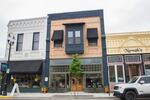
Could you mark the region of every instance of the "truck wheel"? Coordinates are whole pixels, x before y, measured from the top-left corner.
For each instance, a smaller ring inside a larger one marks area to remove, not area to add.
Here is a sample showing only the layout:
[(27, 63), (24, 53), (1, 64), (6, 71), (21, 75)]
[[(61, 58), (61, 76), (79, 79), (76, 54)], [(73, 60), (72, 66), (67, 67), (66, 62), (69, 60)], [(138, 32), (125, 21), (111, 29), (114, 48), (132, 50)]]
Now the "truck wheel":
[(136, 96), (135, 92), (131, 91), (127, 91), (125, 95), (125, 100), (136, 100)]

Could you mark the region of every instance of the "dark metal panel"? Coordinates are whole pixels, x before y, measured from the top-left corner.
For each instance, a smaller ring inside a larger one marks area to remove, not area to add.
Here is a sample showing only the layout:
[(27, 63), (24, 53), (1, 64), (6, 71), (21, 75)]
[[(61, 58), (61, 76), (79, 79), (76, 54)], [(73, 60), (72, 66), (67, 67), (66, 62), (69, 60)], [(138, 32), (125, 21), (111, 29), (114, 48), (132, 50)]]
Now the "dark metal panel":
[(31, 61), (12, 61), (8, 64), (10, 64), (10, 72), (13, 73), (39, 73), (42, 66), (42, 61), (40, 60), (34, 60), (36, 61), (33, 60)]
[(109, 82), (108, 79), (109, 81), (108, 76), (108, 70), (107, 61), (107, 57), (106, 44), (106, 40), (105, 36), (106, 38), (105, 34), (104, 21), (104, 17), (103, 12), (102, 10), (100, 17), (100, 22), (101, 36), (102, 50), (102, 56), (103, 70), (103, 82), (104, 86), (108, 86), (109, 84)]
[(53, 37), (52, 35), (52, 40), (57, 41), (61, 40), (62, 42), (63, 40), (63, 30), (54, 30)]
[(97, 39), (98, 37), (98, 33), (97, 28), (88, 28), (87, 31), (87, 38), (90, 39), (94, 39), (92, 38)]
[(103, 16), (103, 10), (93, 10), (89, 11), (85, 11), (71, 12), (63, 13), (49, 14), (47, 15), (49, 16), (51, 20), (56, 20), (63, 19), (67, 19), (71, 18), (69, 19), (76, 18), (83, 18), (90, 17)]

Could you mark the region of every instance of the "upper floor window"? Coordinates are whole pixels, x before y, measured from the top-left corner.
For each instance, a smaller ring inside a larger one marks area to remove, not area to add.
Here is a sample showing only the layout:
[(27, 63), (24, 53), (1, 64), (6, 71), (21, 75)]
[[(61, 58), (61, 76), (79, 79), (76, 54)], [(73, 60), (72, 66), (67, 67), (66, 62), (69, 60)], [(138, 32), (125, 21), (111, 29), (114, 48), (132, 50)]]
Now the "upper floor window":
[(32, 46), (32, 50), (38, 50), (39, 48), (39, 32), (34, 32), (33, 35), (33, 41)]
[(52, 41), (54, 41), (54, 48), (57, 48), (62, 47), (63, 41), (63, 30), (54, 30), (52, 38)]
[(80, 35), (80, 31), (75, 31), (75, 44), (80, 44), (81, 40)]
[(68, 31), (68, 44), (73, 44), (73, 31)]
[(18, 34), (17, 37), (17, 42), (16, 51), (22, 51), (23, 43), (23, 34)]
[(97, 39), (88, 39), (88, 46), (97, 46)]
[(54, 41), (54, 46), (55, 48), (59, 48), (62, 47), (62, 41), (58, 40), (60, 41)]
[(97, 28), (88, 28), (87, 31), (87, 36), (88, 42), (88, 46), (97, 46), (98, 35)]

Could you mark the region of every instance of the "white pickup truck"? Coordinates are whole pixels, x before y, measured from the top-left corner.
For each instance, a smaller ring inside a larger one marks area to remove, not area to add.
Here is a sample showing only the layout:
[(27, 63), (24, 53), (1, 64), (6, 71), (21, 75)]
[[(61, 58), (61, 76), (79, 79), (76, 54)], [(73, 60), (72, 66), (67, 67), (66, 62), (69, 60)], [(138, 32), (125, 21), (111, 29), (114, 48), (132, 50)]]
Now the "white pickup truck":
[(145, 98), (150, 98), (150, 75), (146, 76), (136, 76), (131, 79), (128, 83), (122, 84), (118, 84), (114, 86), (114, 96), (118, 97), (122, 100), (136, 100), (136, 98), (145, 97), (143, 98), (147, 97)]

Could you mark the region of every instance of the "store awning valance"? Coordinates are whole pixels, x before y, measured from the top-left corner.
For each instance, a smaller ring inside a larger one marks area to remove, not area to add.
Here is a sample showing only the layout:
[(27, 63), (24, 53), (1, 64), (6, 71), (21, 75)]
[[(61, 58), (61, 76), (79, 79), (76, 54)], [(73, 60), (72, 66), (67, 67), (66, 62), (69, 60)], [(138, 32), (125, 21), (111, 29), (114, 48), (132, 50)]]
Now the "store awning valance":
[(87, 38), (89, 39), (93, 39), (93, 38), (97, 39), (98, 37), (98, 33), (97, 28), (88, 28), (87, 31)]
[(63, 40), (63, 30), (55, 30), (53, 33), (52, 40), (57, 41), (58, 41), (61, 40), (59, 41)]
[(40, 73), (41, 71), (42, 65), (42, 61), (40, 60), (36, 60), (34, 61), (12, 61), (9, 63), (10, 73)]

